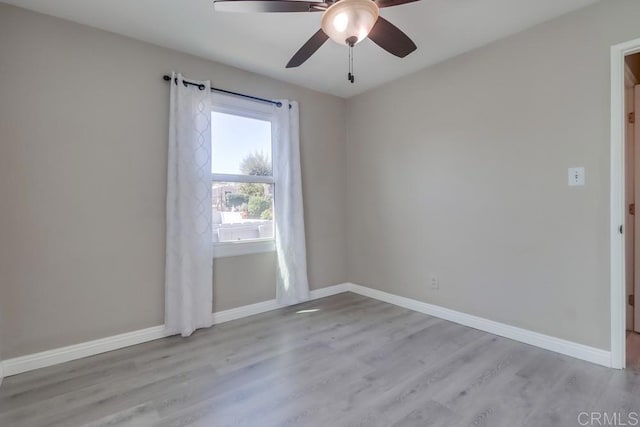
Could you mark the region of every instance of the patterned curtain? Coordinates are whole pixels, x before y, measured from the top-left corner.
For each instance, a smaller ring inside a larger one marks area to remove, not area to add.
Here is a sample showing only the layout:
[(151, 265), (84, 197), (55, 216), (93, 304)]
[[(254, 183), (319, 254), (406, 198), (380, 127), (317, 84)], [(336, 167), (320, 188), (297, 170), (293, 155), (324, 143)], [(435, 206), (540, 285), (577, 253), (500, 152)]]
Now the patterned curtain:
[(196, 328), (212, 326), (212, 241), (211, 174), (211, 97), (210, 82), (197, 82), (199, 86), (185, 85), (182, 75), (173, 73), (171, 87), (166, 214), (167, 218), (165, 290), (165, 326), (167, 334), (180, 334), (188, 337)]

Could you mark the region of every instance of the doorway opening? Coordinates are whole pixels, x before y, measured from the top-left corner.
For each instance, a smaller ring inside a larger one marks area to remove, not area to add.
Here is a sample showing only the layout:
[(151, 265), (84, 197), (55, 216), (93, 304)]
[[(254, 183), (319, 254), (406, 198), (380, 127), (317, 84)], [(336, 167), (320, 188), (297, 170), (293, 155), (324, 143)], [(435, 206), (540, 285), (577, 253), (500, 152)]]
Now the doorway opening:
[(640, 311), (634, 302), (636, 295), (640, 301), (640, 210), (636, 210), (636, 204), (640, 204), (640, 121), (636, 122), (636, 112), (640, 117), (640, 92), (637, 88), (640, 81), (640, 46), (640, 39), (611, 46), (611, 106), (610, 177), (610, 233), (611, 347), (611, 368), (624, 369), (627, 365), (640, 368)]
[(640, 368), (640, 306), (635, 305), (635, 295), (640, 294), (640, 215), (636, 215), (636, 200), (640, 202), (640, 123), (636, 127), (636, 112), (640, 112), (640, 53), (636, 53), (625, 56), (624, 77), (624, 112), (625, 126), (624, 130), (625, 220), (625, 342), (625, 359), (627, 367), (636, 369)]

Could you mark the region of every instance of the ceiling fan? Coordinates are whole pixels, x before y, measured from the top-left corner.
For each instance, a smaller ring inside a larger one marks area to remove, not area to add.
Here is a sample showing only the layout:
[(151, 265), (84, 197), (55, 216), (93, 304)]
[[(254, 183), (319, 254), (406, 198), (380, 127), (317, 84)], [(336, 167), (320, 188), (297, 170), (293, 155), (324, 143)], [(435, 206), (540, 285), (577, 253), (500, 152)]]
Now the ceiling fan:
[[(367, 37), (383, 49), (398, 57), (403, 58), (417, 49), (415, 43), (401, 30), (379, 15), (379, 9), (413, 2), (418, 0), (317, 0), (313, 1), (295, 0), (214, 0), (214, 6), (217, 11), (234, 12), (323, 12), (321, 27), (295, 54), (287, 64), (286, 68), (298, 67), (311, 57), (329, 38), (340, 44), (346, 45), (351, 49)], [(349, 79), (353, 84), (353, 77), (350, 69)]]

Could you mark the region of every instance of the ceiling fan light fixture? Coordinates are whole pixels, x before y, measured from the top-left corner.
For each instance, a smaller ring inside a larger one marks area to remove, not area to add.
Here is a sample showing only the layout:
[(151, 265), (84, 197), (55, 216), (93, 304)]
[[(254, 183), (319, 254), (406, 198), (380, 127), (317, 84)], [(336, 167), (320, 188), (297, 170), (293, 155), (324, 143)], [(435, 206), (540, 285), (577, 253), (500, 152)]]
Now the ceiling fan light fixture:
[(379, 9), (376, 3), (371, 0), (340, 0), (329, 7), (322, 16), (321, 27), (327, 36), (339, 44), (350, 45), (349, 40), (356, 40), (354, 44), (358, 43), (367, 37), (377, 20), (379, 15)]

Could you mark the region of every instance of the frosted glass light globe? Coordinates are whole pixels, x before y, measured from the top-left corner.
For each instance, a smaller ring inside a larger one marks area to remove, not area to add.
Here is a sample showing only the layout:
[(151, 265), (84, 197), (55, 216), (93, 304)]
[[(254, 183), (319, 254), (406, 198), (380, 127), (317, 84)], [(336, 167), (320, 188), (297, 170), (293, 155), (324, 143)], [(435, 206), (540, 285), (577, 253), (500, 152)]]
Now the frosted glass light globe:
[(354, 45), (366, 38), (378, 19), (379, 13), (379, 9), (375, 2), (371, 0), (341, 0), (329, 7), (323, 14), (321, 24), (322, 29), (331, 39), (340, 44), (349, 45), (349, 40), (353, 41)]

